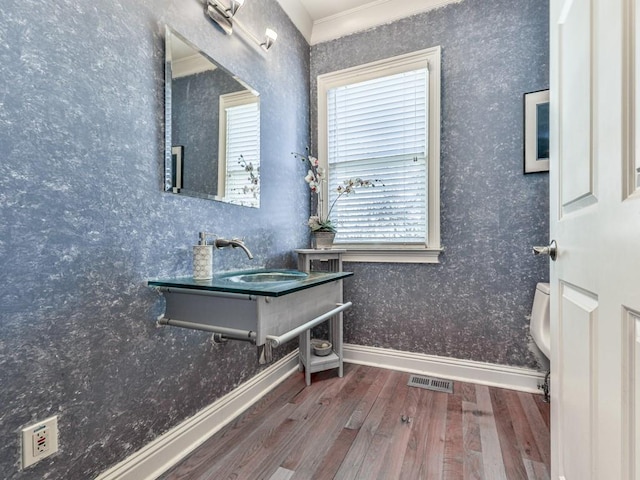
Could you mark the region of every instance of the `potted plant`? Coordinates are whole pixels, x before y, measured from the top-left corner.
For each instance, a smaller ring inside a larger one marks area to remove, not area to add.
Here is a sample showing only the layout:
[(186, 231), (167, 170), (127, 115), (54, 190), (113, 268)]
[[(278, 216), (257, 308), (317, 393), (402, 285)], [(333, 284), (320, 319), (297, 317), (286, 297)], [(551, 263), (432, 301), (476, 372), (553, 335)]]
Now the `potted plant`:
[(306, 163), (308, 167), (308, 171), (304, 179), (308, 185), (312, 195), (312, 210), (315, 209), (308, 221), (308, 225), (311, 230), (312, 236), (312, 248), (323, 249), (331, 248), (337, 231), (336, 226), (332, 223), (331, 216), (332, 211), (337, 202), (342, 196), (354, 193), (355, 189), (359, 187), (374, 187), (378, 180), (366, 180), (359, 178), (348, 179), (336, 188), (337, 195), (329, 207), (326, 216), (323, 215), (323, 191), (322, 184), (326, 182), (326, 170), (320, 166), (317, 158), (309, 154), (309, 149), (307, 148), (307, 155), (293, 152), (294, 157)]

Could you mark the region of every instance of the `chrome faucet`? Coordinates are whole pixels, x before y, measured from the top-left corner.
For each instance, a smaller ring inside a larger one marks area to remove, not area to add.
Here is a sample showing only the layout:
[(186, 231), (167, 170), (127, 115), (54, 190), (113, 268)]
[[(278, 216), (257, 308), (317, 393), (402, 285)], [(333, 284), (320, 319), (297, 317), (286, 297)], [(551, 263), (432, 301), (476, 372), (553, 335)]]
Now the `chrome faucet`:
[(241, 248), (247, 255), (249, 259), (253, 259), (253, 255), (241, 239), (236, 238), (229, 240), (221, 238), (216, 238), (214, 244), (217, 249), (227, 247), (237, 248)]

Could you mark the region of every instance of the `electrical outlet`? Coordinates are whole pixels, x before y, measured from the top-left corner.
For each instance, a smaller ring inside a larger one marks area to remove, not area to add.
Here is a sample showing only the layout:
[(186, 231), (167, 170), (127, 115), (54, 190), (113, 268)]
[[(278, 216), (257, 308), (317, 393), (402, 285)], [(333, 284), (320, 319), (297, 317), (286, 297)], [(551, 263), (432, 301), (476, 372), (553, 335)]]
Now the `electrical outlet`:
[(58, 438), (57, 415), (38, 423), (22, 429), (22, 468), (25, 468), (55, 453), (58, 449)]

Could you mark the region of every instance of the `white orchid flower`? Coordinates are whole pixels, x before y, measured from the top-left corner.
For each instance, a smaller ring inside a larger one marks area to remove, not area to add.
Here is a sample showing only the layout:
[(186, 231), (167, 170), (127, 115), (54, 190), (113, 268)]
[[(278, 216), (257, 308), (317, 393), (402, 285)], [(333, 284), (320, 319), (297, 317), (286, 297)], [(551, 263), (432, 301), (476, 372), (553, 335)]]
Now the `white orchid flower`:
[(316, 180), (314, 173), (310, 170), (309, 169), (307, 176), (305, 176), (304, 180), (308, 183), (310, 184)]

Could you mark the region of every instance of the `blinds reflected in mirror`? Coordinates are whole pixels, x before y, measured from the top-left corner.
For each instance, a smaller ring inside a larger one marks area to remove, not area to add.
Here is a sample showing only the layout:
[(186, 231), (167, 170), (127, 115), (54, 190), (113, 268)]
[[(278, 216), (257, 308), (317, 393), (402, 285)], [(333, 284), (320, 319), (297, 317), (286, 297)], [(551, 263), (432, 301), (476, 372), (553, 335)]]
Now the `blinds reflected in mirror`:
[(219, 177), (224, 184), (219, 186), (219, 190), (225, 201), (239, 205), (259, 207), (260, 203), (260, 184), (259, 179), (260, 157), (260, 120), (258, 98), (247, 91), (221, 96), (220, 108), (221, 114), (220, 151), (224, 158), (220, 158), (219, 165), (225, 169), (220, 172)]

